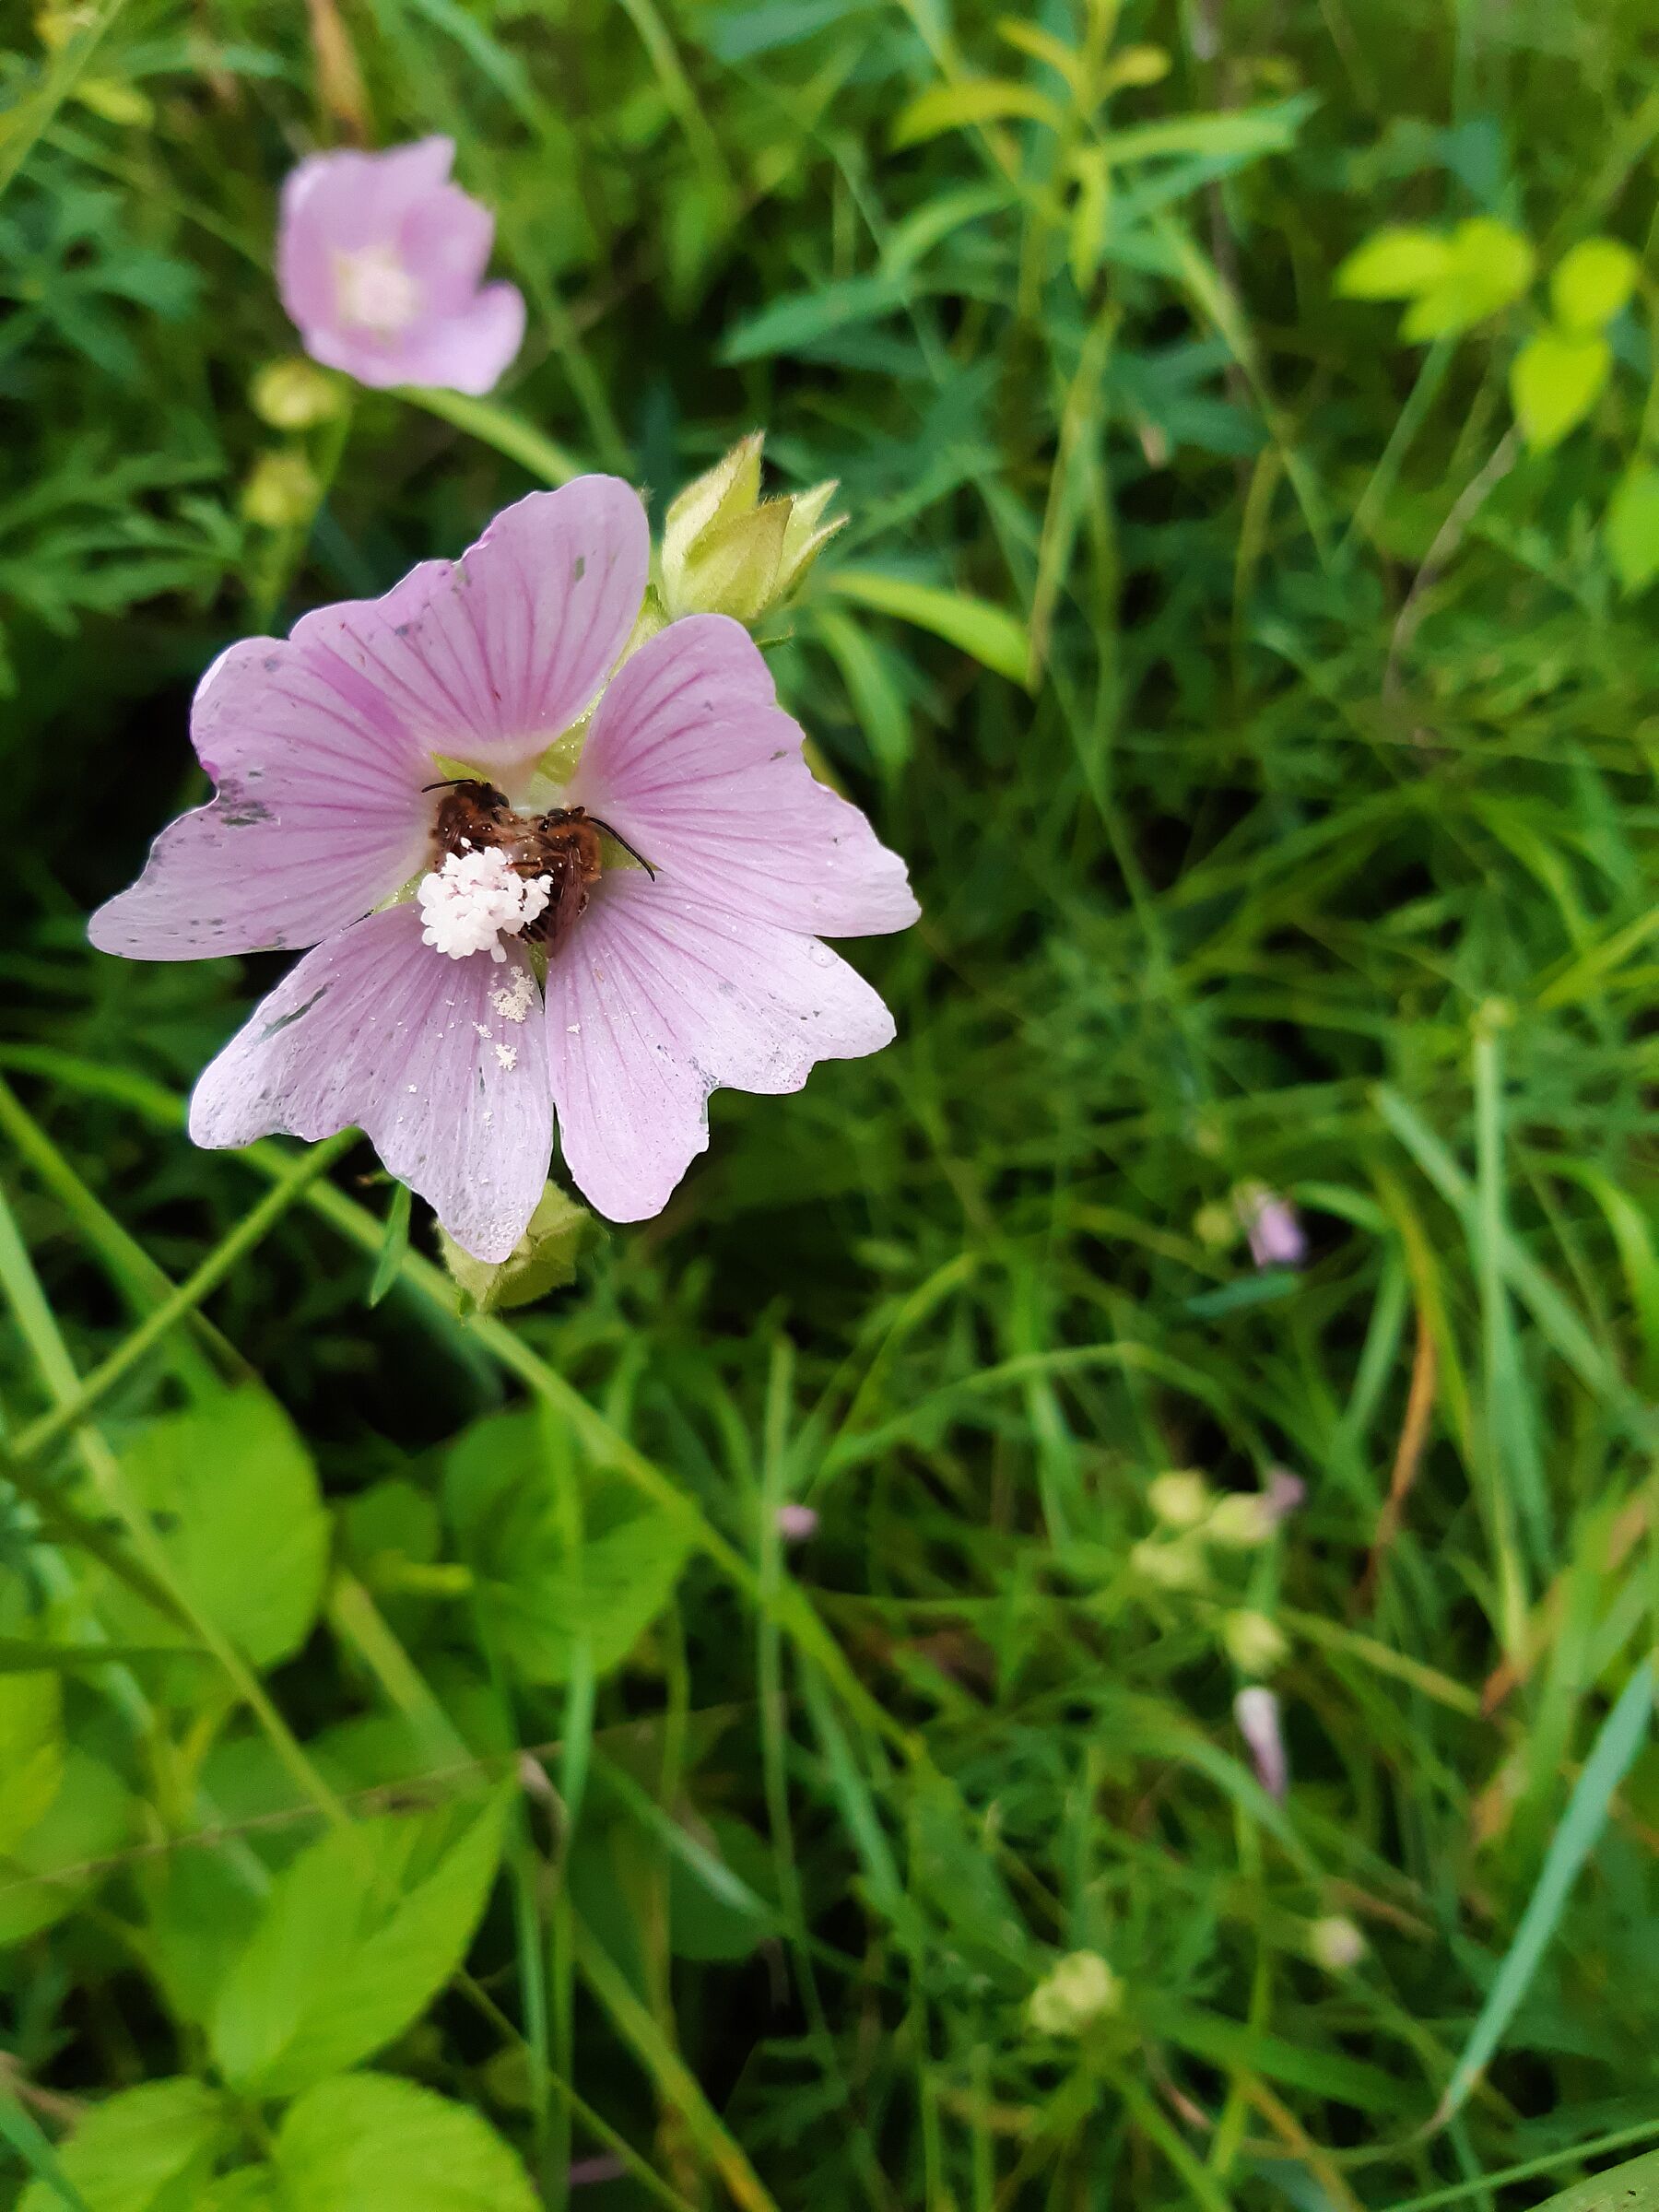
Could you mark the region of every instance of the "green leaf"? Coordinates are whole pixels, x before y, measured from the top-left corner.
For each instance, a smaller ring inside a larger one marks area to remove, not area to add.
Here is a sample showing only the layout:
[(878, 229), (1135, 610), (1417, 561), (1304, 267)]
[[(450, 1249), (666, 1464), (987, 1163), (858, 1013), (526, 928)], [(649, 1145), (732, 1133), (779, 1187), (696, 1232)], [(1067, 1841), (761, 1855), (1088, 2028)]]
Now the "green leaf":
[(1441, 276), (1420, 290), (1401, 324), (1402, 335), (1413, 343), (1460, 333), (1498, 312), (1524, 294), (1532, 280), (1535, 261), (1530, 242), (1521, 232), (1490, 218), (1474, 218), (1461, 224), (1450, 234), (1448, 261)]
[(61, 1783), (43, 1817), (14, 1845), (0, 1874), (0, 1946), (18, 1943), (52, 1925), (70, 1912), (96, 1885), (103, 1870), (101, 1864), (129, 1839), (132, 1806), (127, 1789), (110, 1768), (73, 1746), (66, 1751)]
[(1111, 163), (1116, 167), (1154, 159), (1191, 156), (1236, 163), (1288, 149), (1294, 144), (1300, 125), (1318, 102), (1304, 94), (1257, 108), (1174, 116), (1103, 135), (1097, 144)]
[(42, 1818), (58, 1792), (64, 1768), (60, 1679), (54, 1673), (33, 1671), (0, 1675), (0, 1857), (8, 1856), (21, 1838)]
[(972, 656), (985, 666), (1024, 687), (1029, 682), (1030, 640), (1026, 625), (1006, 610), (971, 594), (927, 585), (866, 570), (840, 568), (825, 580), (830, 589), (863, 606), (926, 629)]
[(275, 2143), (274, 2159), (289, 2203), (309, 2212), (536, 2212), (538, 2200), (522, 2166), (509, 2147), (477, 2114), (407, 2080), (362, 2073), (324, 2083), (301, 2097), (285, 2116)]
[[(161, 1537), (176, 1577), (194, 1603), (256, 1666), (270, 1666), (298, 1652), (312, 1630), (323, 1596), (330, 1528), (307, 1448), (276, 1401), (255, 1387), (223, 1394), (144, 1428), (124, 1453), (124, 1468), (136, 1495), (163, 1523)], [(101, 1604), (105, 1616), (133, 1641), (179, 1641), (179, 1632), (131, 1594), (112, 1586)]]
[(469, 1430), (452, 1451), (445, 1478), (446, 1502), (477, 1585), (478, 1601), (503, 1657), (526, 1682), (547, 1684), (569, 1680), (578, 1651), (583, 1648), (596, 1676), (616, 1668), (668, 1601), (688, 1555), (683, 1526), (660, 1512), (630, 1486), (609, 1477), (582, 1479), (577, 1512), (559, 1484), (577, 1477), (548, 1466), (535, 1414), (494, 1418)]
[(360, 2062), (408, 2028), (450, 1979), (464, 1958), (493, 1878), (500, 1849), (503, 1801), (498, 1798), (463, 1826), (453, 1809), (375, 1820), (329, 1834), (299, 1856), (277, 1878), (254, 1933), (219, 1993), (209, 2032), (216, 2064), (233, 2087), (263, 2097), (292, 2094)]
[(1452, 250), (1445, 235), (1418, 228), (1389, 227), (1373, 234), (1347, 257), (1335, 272), (1335, 289), (1340, 296), (1368, 300), (1414, 299), (1445, 279), (1453, 261)]
[(834, 661), (877, 764), (889, 777), (902, 771), (910, 756), (912, 738), (906, 702), (878, 645), (850, 618), (830, 607), (819, 607), (815, 614), (815, 627), (819, 639)]
[(1547, 328), (1535, 334), (1519, 352), (1511, 370), (1511, 395), (1516, 417), (1529, 448), (1536, 453), (1550, 450), (1584, 419), (1603, 388), (1610, 370), (1611, 355), (1605, 338), (1572, 336)]
[(778, 300), (729, 332), (721, 345), (720, 359), (729, 364), (796, 352), (837, 331), (885, 319), (901, 311), (909, 303), (910, 288), (902, 275), (882, 274), (830, 283)]
[(1577, 1877), (1606, 1826), (1611, 1802), (1649, 1735), (1653, 1714), (1654, 1679), (1651, 1662), (1645, 1660), (1635, 1669), (1615, 1706), (1605, 1719), (1549, 1845), (1539, 1877), (1436, 2112), (1434, 2124), (1441, 2125), (1458, 2111), (1498, 2049), (1558, 1926)]
[(375, 1265), (367, 1296), (367, 1303), (371, 1310), (382, 1302), (396, 1279), (408, 1247), (412, 1194), (407, 1184), (399, 1183), (394, 1186), (387, 1216), (385, 1238)]
[(1633, 2159), (1605, 2170), (1552, 2196), (1537, 2207), (1535, 2212), (1659, 2212), (1659, 2151), (1651, 2151)]
[(1605, 534), (1609, 558), (1623, 590), (1630, 594), (1642, 591), (1659, 573), (1659, 468), (1645, 465), (1630, 470), (1617, 488), (1606, 516)]
[(891, 131), (891, 142), (896, 148), (915, 145), (952, 130), (995, 122), (1017, 120), (1039, 122), (1056, 133), (1065, 128), (1065, 112), (1053, 100), (1030, 84), (1007, 78), (977, 78), (932, 87), (911, 101), (900, 113)]
[(1565, 329), (1578, 335), (1598, 332), (1623, 310), (1633, 291), (1641, 270), (1636, 255), (1619, 241), (1605, 236), (1583, 241), (1565, 255), (1550, 276), (1550, 294), (1556, 318)]
[[(62, 2170), (90, 2212), (180, 2212), (198, 2202), (194, 2185), (205, 2183), (229, 2135), (226, 2109), (219, 2095), (201, 2081), (182, 2077), (148, 2083), (121, 2092), (90, 2109), (58, 2153)], [(63, 2212), (63, 2196), (42, 2179), (30, 2184), (19, 2202), (18, 2212)]]
[(0, 2136), (31, 2173), (38, 2177), (43, 2193), (40, 2201), (55, 2212), (90, 2212), (88, 2203), (69, 2178), (53, 2145), (35, 2120), (6, 2088), (0, 2085)]

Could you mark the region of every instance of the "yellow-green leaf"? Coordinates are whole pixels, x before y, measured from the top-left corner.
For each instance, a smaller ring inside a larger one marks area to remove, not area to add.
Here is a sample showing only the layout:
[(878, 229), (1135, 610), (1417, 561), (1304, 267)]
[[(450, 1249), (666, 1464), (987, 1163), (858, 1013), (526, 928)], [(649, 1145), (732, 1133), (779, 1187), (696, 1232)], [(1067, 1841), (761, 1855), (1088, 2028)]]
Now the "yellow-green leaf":
[(948, 131), (986, 123), (1012, 120), (1035, 121), (1056, 132), (1064, 126), (1065, 113), (1057, 103), (1033, 87), (1013, 79), (976, 78), (955, 84), (935, 86), (913, 100), (900, 112), (892, 130), (892, 144), (900, 147), (923, 142)]
[(1531, 283), (1535, 264), (1532, 245), (1522, 233), (1491, 218), (1474, 218), (1459, 225), (1449, 237), (1450, 259), (1441, 276), (1419, 293), (1402, 322), (1402, 335), (1412, 343), (1458, 334), (1500, 312), (1521, 296)]
[(1580, 335), (1596, 333), (1622, 311), (1635, 288), (1639, 273), (1638, 258), (1620, 241), (1606, 236), (1583, 241), (1569, 252), (1551, 275), (1550, 291), (1555, 315), (1565, 330)]
[(1340, 296), (1364, 300), (1412, 299), (1443, 280), (1452, 263), (1452, 251), (1446, 236), (1419, 228), (1392, 227), (1375, 232), (1345, 259), (1336, 272), (1334, 288)]
[(1517, 356), (1511, 371), (1511, 393), (1516, 417), (1529, 448), (1537, 453), (1553, 447), (1583, 419), (1593, 406), (1607, 377), (1612, 358), (1606, 341), (1598, 336), (1575, 336), (1547, 329), (1535, 334)]
[(917, 583), (868, 570), (842, 568), (828, 580), (830, 588), (855, 603), (924, 629), (973, 656), (985, 666), (1023, 686), (1028, 682), (1030, 640), (1025, 623), (1007, 611), (974, 595)]
[(1606, 520), (1605, 534), (1609, 558), (1625, 593), (1640, 593), (1659, 575), (1659, 468), (1640, 465), (1626, 475), (1614, 494)]

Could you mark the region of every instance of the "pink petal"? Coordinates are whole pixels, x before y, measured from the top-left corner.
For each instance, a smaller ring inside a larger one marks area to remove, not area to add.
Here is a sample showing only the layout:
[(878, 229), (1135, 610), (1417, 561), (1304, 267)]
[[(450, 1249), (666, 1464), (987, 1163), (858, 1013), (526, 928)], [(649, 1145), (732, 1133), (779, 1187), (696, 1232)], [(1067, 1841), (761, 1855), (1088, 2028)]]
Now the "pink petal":
[(660, 1210), (693, 1158), (709, 1145), (705, 1100), (719, 1086), (775, 1094), (799, 1089), (818, 1060), (860, 1056), (882, 1048), (894, 1035), (892, 1017), (869, 985), (824, 945), (735, 912), (677, 880), (652, 881), (641, 870), (613, 870), (603, 877), (571, 941), (549, 961), (547, 986), (547, 1047), (562, 1148), (571, 1176), (599, 1211), (616, 1221), (645, 1218)]
[(93, 915), (88, 934), (100, 949), (141, 959), (173, 959), (312, 945), (371, 910), (420, 867), (427, 853), (433, 802), (419, 792), (432, 773), (430, 761), (360, 667), (335, 649), (368, 606), (384, 621), (422, 593), (419, 570), (382, 601), (332, 608), (301, 621), (288, 641), (257, 638), (232, 646), (209, 668), (197, 689), (192, 712), (191, 740), (218, 790), (214, 803), (174, 822), (158, 839), (140, 879)]
[(464, 311), (471, 303), (482, 281), (493, 244), (496, 219), (486, 206), (452, 184), (424, 195), (405, 216), (399, 228), (399, 247), (405, 265), (418, 273), (432, 311), (449, 316)]
[(497, 516), (480, 540), (454, 563), (432, 562), (417, 571), (392, 601), (357, 603), (334, 611), (340, 647), (418, 747), (500, 772), (529, 762), (585, 711), (627, 642), (642, 601), (649, 564), (649, 529), (639, 496), (618, 478), (590, 475), (554, 491), (533, 493)]
[[(500, 282), (481, 289), (465, 309), (418, 331), (383, 361), (385, 384), (429, 385), (481, 396), (493, 389), (518, 354), (525, 330), (526, 312), (523, 294), (511, 283)], [(350, 371), (365, 383), (374, 381), (359, 368)]]
[[(419, 910), (407, 901), (358, 923), (302, 959), (201, 1077), (191, 1102), (190, 1135), (204, 1147), (235, 1147), (278, 1131), (314, 1140), (354, 1124), (365, 1130), (388, 1171), (428, 1200), (456, 1241), (486, 1262), (504, 1261), (519, 1239), (546, 1184), (551, 1149), (551, 1121), (541, 1004), (533, 993), (520, 1021), (505, 1018), (492, 1002), (526, 966), (523, 950), (514, 945), (503, 965), (483, 953), (455, 961), (421, 943)], [(515, 1065), (502, 1067), (497, 1047), (516, 1054)]]
[(879, 843), (863, 813), (814, 779), (802, 756), (802, 728), (777, 706), (771, 673), (746, 629), (729, 618), (704, 614), (673, 623), (631, 657), (606, 693), (566, 797), (618, 831), (665, 878), (693, 887), (706, 899), (785, 928), (835, 936), (883, 933), (907, 927), (919, 915), (901, 859)]
[(290, 318), (302, 328), (331, 325), (335, 318), (334, 254), (395, 243), (407, 218), (426, 197), (445, 191), (455, 150), (453, 139), (433, 136), (378, 154), (347, 150), (310, 156), (289, 172), (282, 190), (276, 258), (279, 292)]

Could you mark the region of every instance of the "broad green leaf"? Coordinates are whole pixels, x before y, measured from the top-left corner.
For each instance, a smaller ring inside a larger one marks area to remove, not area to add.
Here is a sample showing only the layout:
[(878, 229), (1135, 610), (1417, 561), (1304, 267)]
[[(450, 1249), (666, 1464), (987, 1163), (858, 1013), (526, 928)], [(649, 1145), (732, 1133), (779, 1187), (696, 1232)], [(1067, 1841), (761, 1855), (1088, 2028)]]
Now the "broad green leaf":
[(65, 1753), (61, 1783), (42, 1818), (15, 1843), (0, 1870), (0, 1947), (23, 1941), (62, 1919), (101, 1878), (104, 1862), (129, 1839), (133, 1806), (126, 1788), (110, 1768), (73, 1746)]
[(1059, 104), (1032, 86), (1018, 79), (976, 78), (930, 88), (901, 110), (892, 128), (891, 142), (898, 148), (918, 144), (951, 130), (994, 122), (1017, 120), (1039, 122), (1056, 133), (1065, 128), (1065, 113)]
[[(135, 1493), (162, 1524), (162, 1537), (173, 1571), (193, 1602), (255, 1665), (265, 1668), (294, 1654), (310, 1634), (323, 1595), (330, 1530), (309, 1452), (279, 1406), (265, 1392), (251, 1387), (225, 1394), (143, 1428), (124, 1453), (124, 1468)], [(169, 1625), (124, 1591), (111, 1589), (102, 1605), (107, 1618), (129, 1630), (132, 1641), (177, 1640)]]
[[(91, 2212), (182, 2212), (198, 2202), (195, 2185), (205, 2183), (229, 2134), (224, 2100), (204, 2082), (182, 2077), (147, 2083), (121, 2092), (92, 2107), (58, 2153), (62, 2170)], [(24, 2192), (17, 2212), (63, 2212), (63, 2197), (45, 2181), (36, 2181)]]
[(1334, 287), (1340, 296), (1362, 300), (1411, 300), (1444, 280), (1452, 261), (1452, 249), (1444, 234), (1418, 228), (1390, 227), (1374, 233), (1344, 260), (1336, 271)]
[(1620, 482), (1608, 507), (1605, 526), (1606, 543), (1614, 570), (1624, 591), (1633, 594), (1643, 590), (1659, 573), (1659, 468), (1642, 465), (1630, 470)]
[(1530, 450), (1548, 451), (1584, 419), (1605, 384), (1612, 360), (1606, 341), (1599, 336), (1572, 336), (1547, 328), (1535, 334), (1518, 353), (1511, 371), (1511, 394), (1516, 417)]
[(187, 2212), (291, 2212), (291, 2207), (278, 2194), (280, 2184), (274, 2168), (263, 2165), (242, 2168), (214, 2182), (191, 2203)]
[[(568, 1680), (579, 1643), (597, 1676), (617, 1667), (668, 1601), (688, 1555), (684, 1530), (618, 1478), (564, 1476), (548, 1467), (535, 1414), (500, 1417), (473, 1427), (452, 1450), (446, 1476), (445, 1499), (477, 1586), (477, 1599), (503, 1657), (526, 1682), (547, 1684)], [(574, 1517), (558, 1485), (562, 1479), (581, 1480), (580, 1511)], [(573, 1527), (582, 1530), (580, 1547), (572, 1544)]]
[(1401, 325), (1402, 335), (1412, 343), (1459, 334), (1509, 306), (1525, 291), (1532, 279), (1535, 256), (1524, 235), (1491, 218), (1473, 218), (1457, 226), (1449, 238), (1449, 262), (1440, 277), (1418, 291)]
[(1601, 2171), (1552, 2196), (1536, 2207), (1536, 2212), (1659, 2212), (1659, 2151), (1650, 2151), (1633, 2159)]
[(242, 2091), (265, 2096), (290, 2095), (360, 2062), (408, 2028), (448, 1982), (465, 1954), (493, 1878), (500, 1848), (503, 1803), (499, 1798), (462, 1826), (452, 1810), (369, 1821), (328, 1835), (302, 1853), (277, 1878), (253, 1936), (218, 1994), (209, 2031), (216, 2063), (227, 2080)]
[(1620, 312), (1632, 294), (1641, 270), (1636, 257), (1623, 242), (1605, 236), (1583, 241), (1567, 253), (1551, 275), (1550, 292), (1555, 316), (1565, 329), (1579, 335), (1597, 332)]
[(972, 595), (860, 569), (841, 568), (826, 578), (827, 587), (859, 605), (897, 618), (929, 631), (971, 655), (983, 665), (1022, 686), (1029, 682), (1030, 640), (1025, 624), (1005, 609)]
[(61, 1726), (61, 1687), (58, 1676), (45, 1671), (0, 1675), (0, 1858), (9, 1855), (19, 1840), (41, 1819), (57, 1793), (63, 1773), (64, 1746)]
[(301, 2097), (286, 2114), (276, 2136), (273, 2155), (289, 2203), (306, 2212), (535, 2212), (539, 2200), (516, 2156), (478, 2114), (407, 2080), (360, 2073), (324, 2083)]

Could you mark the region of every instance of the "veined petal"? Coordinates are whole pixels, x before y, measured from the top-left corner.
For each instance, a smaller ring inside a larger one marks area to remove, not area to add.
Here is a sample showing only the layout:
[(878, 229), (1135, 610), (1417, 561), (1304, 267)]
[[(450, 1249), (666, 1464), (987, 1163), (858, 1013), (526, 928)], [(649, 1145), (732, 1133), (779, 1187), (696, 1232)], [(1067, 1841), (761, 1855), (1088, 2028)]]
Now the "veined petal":
[(302, 959), (201, 1077), (191, 1102), (190, 1135), (205, 1147), (236, 1147), (277, 1131), (314, 1140), (355, 1124), (365, 1131), (389, 1171), (429, 1201), (451, 1235), (477, 1258), (499, 1264), (516, 1244), (545, 1186), (551, 1149), (551, 1118), (542, 1007), (523, 948), (513, 944), (500, 965), (484, 953), (454, 960), (421, 943), (419, 912), (407, 902), (359, 922)]
[(334, 649), (372, 684), (420, 747), (500, 771), (534, 758), (586, 710), (624, 648), (642, 602), (649, 564), (649, 530), (639, 495), (618, 478), (591, 475), (553, 491), (530, 494), (497, 516), (477, 544), (454, 562), (430, 562), (415, 572), (421, 589), (397, 608), (390, 601), (359, 603), (310, 618), (301, 629), (328, 621)]
[(735, 912), (676, 879), (653, 881), (640, 871), (607, 871), (570, 943), (549, 961), (547, 988), (547, 1049), (562, 1150), (572, 1178), (599, 1211), (614, 1220), (641, 1219), (659, 1211), (694, 1157), (708, 1146), (706, 1098), (717, 1087), (775, 1094), (799, 1089), (818, 1060), (862, 1056), (891, 1041), (895, 1024), (878, 995), (845, 962), (817, 941)]
[[(304, 619), (288, 641), (253, 639), (232, 646), (209, 668), (197, 689), (192, 713), (192, 744), (218, 789), (215, 802), (177, 820), (157, 839), (141, 878), (92, 916), (88, 935), (101, 950), (146, 959), (172, 959), (310, 946), (363, 915), (406, 880), (427, 853), (432, 805), (419, 788), (431, 775), (430, 760), (370, 676), (331, 647), (330, 622), (347, 629), (363, 608), (347, 605)], [(382, 601), (366, 604), (387, 621), (421, 589), (419, 570)]]
[(814, 779), (802, 755), (802, 728), (776, 704), (775, 688), (763, 658), (740, 623), (723, 616), (703, 615), (672, 623), (632, 656), (606, 692), (566, 797), (613, 828), (668, 880), (687, 886), (712, 901), (788, 929), (836, 936), (891, 932), (908, 926), (919, 913), (901, 859), (879, 843), (863, 813)]

